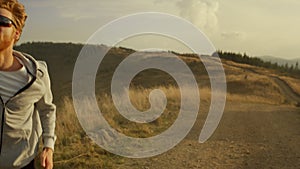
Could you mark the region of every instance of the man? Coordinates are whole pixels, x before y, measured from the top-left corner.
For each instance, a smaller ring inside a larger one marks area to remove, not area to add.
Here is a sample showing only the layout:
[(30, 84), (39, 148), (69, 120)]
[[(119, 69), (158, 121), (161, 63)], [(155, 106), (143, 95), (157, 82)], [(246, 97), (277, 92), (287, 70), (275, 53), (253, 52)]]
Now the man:
[(45, 62), (37, 61), (29, 55), (13, 50), (13, 46), (20, 38), (27, 16), (23, 5), (16, 0), (0, 0), (0, 169), (34, 169), (34, 159), (37, 155), (40, 137), (41, 135), (44, 147), (41, 156), (41, 164), (45, 169), (53, 169), (53, 154), (55, 138), (55, 106), (52, 102), (52, 94), (50, 88), (50, 81)]

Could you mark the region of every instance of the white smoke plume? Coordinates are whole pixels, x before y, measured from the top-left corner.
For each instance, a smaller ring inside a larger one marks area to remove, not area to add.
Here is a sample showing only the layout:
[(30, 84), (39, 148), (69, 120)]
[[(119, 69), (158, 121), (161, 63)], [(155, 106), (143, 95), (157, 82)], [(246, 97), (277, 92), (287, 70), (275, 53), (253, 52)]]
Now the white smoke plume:
[(181, 17), (183, 17), (187, 19), (201, 29), (203, 29), (209, 32), (213, 32), (217, 30), (218, 28), (218, 19), (217, 14), (219, 7), (219, 2), (218, 2), (214, 0), (179, 0), (176, 5), (180, 9), (180, 13)]

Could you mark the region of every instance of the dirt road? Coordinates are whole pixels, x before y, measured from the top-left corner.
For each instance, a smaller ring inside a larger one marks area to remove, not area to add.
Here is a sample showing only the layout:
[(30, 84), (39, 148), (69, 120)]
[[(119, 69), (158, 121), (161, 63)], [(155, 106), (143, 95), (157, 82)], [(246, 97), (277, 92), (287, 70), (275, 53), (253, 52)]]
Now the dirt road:
[(271, 78), (277, 83), (280, 88), (282, 94), (285, 95), (286, 99), (290, 102), (296, 102), (295, 104), (296, 106), (300, 106), (300, 95), (294, 91), (293, 90), (286, 82), (278, 77), (274, 76), (268, 76)]
[[(123, 163), (117, 165), (121, 169), (164, 169), (219, 169), (278, 169), (296, 169), (300, 167), (300, 108), (295, 106), (285, 105), (275, 105), (247, 103), (227, 102), (225, 110), (221, 121), (213, 136), (206, 142), (202, 144), (198, 143), (198, 137), (206, 117), (206, 113), (199, 114), (197, 121), (190, 133), (183, 141), (170, 151), (155, 157), (144, 159), (124, 159)], [(285, 82), (277, 77), (270, 76), (278, 85), (282, 93), (290, 103), (293, 102), (300, 103), (300, 96), (292, 90)], [(201, 112), (207, 112), (208, 106), (203, 106)], [(254, 70), (248, 70), (256, 73)]]
[(300, 165), (300, 108), (288, 106), (277, 106), (258, 104), (243, 104), (227, 103), (227, 105), (222, 120), (213, 136), (206, 142), (202, 144), (198, 143), (199, 133), (203, 124), (204, 115), (200, 115), (194, 127), (188, 136), (179, 144), (171, 150), (161, 155), (155, 157), (144, 159), (124, 159), (124, 163), (118, 165), (120, 169), (136, 169), (140, 168), (149, 169), (190, 169), (207, 168), (252, 169), (268, 168), (277, 169), (297, 169)]
[(296, 106), (300, 106), (300, 94), (296, 92), (283, 80), (277, 76), (268, 74), (265, 71), (264, 73), (259, 71), (255, 69), (257, 67), (245, 67), (234, 65), (228, 65), (226, 66), (234, 67), (250, 72), (256, 74), (265, 76), (272, 79), (279, 87), (281, 92), (281, 94), (285, 96), (287, 102), (294, 103)]

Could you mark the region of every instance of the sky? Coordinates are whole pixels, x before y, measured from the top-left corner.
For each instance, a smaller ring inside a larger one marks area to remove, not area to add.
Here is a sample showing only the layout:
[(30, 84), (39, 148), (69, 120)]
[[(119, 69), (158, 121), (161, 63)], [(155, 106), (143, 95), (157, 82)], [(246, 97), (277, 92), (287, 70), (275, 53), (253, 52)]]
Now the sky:
[[(95, 0), (29, 0), (18, 0), (25, 5), (28, 18), (22, 36), (18, 44), (27, 42), (42, 41), (84, 43), (99, 29), (112, 21), (124, 16), (142, 12), (161, 12), (177, 16), (189, 21), (206, 35), (216, 49), (235, 52), (246, 53), (251, 56), (263, 56), (267, 55), (290, 59), (300, 57), (300, 0), (190, 0)], [(174, 50), (179, 52), (189, 50), (180, 42), (170, 38), (154, 35), (142, 35), (129, 38), (119, 43), (118, 45), (141, 50), (148, 48), (160, 48), (168, 50)]]

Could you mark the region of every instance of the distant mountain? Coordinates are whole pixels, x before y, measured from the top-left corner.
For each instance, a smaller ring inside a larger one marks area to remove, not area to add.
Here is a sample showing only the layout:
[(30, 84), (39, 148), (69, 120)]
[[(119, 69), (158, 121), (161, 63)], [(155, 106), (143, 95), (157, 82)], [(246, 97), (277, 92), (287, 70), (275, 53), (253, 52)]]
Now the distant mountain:
[(258, 58), (260, 58), (264, 61), (270, 61), (272, 63), (278, 63), (279, 65), (283, 65), (288, 64), (289, 66), (294, 65), (294, 67), (297, 62), (300, 64), (300, 58), (290, 59), (285, 59), (277, 57), (271, 56), (261, 56)]

